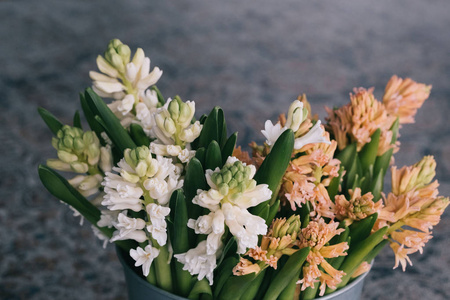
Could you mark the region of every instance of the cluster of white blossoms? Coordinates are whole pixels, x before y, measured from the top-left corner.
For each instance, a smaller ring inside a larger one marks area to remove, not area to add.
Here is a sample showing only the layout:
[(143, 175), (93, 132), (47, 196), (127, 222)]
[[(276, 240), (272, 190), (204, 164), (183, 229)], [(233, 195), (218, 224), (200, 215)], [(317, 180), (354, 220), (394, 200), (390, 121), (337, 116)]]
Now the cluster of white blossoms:
[(188, 220), (188, 227), (194, 229), (196, 234), (203, 234), (207, 235), (206, 241), (202, 241), (196, 248), (190, 250), (186, 253), (179, 254), (174, 256), (184, 265), (183, 269), (188, 271), (193, 275), (198, 275), (199, 279), (206, 277), (211, 284), (217, 256), (220, 255), (223, 246), (222, 237), (225, 232), (225, 224), (229, 229), (232, 235), (236, 237), (238, 245), (238, 254), (244, 254), (250, 248), (256, 247), (258, 243), (258, 235), (266, 234), (267, 226), (263, 218), (250, 214), (247, 209), (270, 199), (272, 193), (267, 184), (257, 184), (253, 177), (256, 171), (255, 166), (243, 163), (234, 157), (229, 157), (222, 169), (206, 170), (206, 177), (210, 190), (199, 190), (197, 194), (193, 199), (193, 203), (210, 210), (208, 215), (201, 216), (196, 220), (192, 219)]
[[(167, 227), (166, 218), (171, 209), (167, 207), (171, 195), (175, 190), (182, 187), (183, 181), (180, 176), (181, 172), (181, 166), (175, 165), (172, 160), (158, 155), (154, 159), (148, 147), (144, 146), (132, 150), (127, 148), (124, 153), (124, 157), (113, 170), (114, 172), (107, 172), (103, 182), (105, 195), (102, 204), (107, 207), (109, 211), (119, 211), (117, 218), (110, 212), (103, 213), (97, 226), (112, 226), (116, 229), (110, 242), (130, 239), (141, 243), (148, 242), (144, 249), (140, 247), (130, 250), (130, 254), (136, 261), (136, 266), (142, 266), (144, 275), (148, 275), (151, 262), (159, 253), (158, 248), (167, 244)], [(128, 216), (127, 209), (139, 213), (144, 212), (145, 217), (141, 218)]]
[(149, 90), (149, 87), (155, 85), (162, 75), (162, 71), (156, 66), (150, 72), (150, 59), (146, 57), (142, 49), (138, 48), (133, 58), (130, 60), (131, 52), (129, 47), (117, 39), (115, 39), (110, 42), (103, 58), (100, 54), (97, 58), (97, 66), (102, 73), (90, 71), (89, 75), (93, 81), (93, 89), (98, 95), (102, 97), (115, 99), (115, 101), (109, 104), (109, 107), (121, 121), (123, 126), (127, 127), (133, 122), (139, 123), (148, 134), (153, 124), (151, 116), (156, 110), (158, 106), (158, 100), (157, 93), (153, 90)]
[[(281, 126), (280, 121), (274, 125), (269, 119), (265, 123), (265, 129), (261, 131), (266, 138), (266, 144), (272, 147), (276, 141), (283, 132), (288, 129), (292, 129), (295, 134), (299, 130), (301, 125), (306, 118), (308, 113), (307, 109), (304, 108), (302, 102), (296, 99), (291, 105), (288, 112), (288, 118), (284, 127)], [(294, 149), (299, 150), (304, 146), (308, 144), (319, 143), (324, 143), (331, 144), (323, 135), (325, 131), (321, 125), (321, 121), (319, 119), (314, 126), (304, 135), (296, 138), (295, 140)]]

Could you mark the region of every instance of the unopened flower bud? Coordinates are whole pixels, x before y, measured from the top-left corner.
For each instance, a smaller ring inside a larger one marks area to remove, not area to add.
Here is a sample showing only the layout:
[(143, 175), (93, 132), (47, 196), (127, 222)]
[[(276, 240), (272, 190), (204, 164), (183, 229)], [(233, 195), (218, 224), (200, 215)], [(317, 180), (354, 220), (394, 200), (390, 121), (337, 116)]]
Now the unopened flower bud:
[(174, 121), (170, 118), (166, 118), (164, 121), (164, 129), (168, 134), (168, 136), (171, 136), (176, 133), (176, 127)]
[(70, 166), (73, 171), (77, 173), (85, 173), (87, 172), (89, 168), (87, 164), (82, 162), (74, 162), (70, 163)]
[(303, 103), (298, 100), (295, 100), (291, 105), (288, 112), (288, 117), (286, 123), (286, 127), (292, 129), (295, 133), (299, 128), (300, 126), (303, 121)]
[(72, 170), (69, 164), (58, 159), (48, 159), (47, 161), (47, 165), (51, 168), (56, 170), (68, 172)]
[(229, 191), (229, 187), (228, 184), (224, 183), (220, 184), (218, 187), (218, 191), (219, 189), (220, 194), (225, 195), (227, 195)]
[(222, 173), (223, 182), (225, 183), (229, 183), (232, 178), (232, 173), (228, 170), (226, 170), (226, 171)]
[(139, 177), (144, 177), (146, 175), (148, 167), (145, 161), (139, 161), (139, 162), (136, 166), (135, 170), (136, 172)]
[(424, 186), (430, 183), (433, 178), (434, 178), (435, 174), (436, 163), (433, 156), (425, 156), (422, 160), (415, 165), (415, 166), (420, 168), (420, 171), (417, 178), (416, 186)]
[(78, 160), (78, 156), (62, 150), (58, 150), (60, 151), (57, 151), (58, 158), (62, 161), (66, 163), (70, 163), (74, 162)]
[(168, 110), (170, 114), (172, 119), (176, 121), (177, 120), (178, 120), (180, 113), (180, 105), (176, 98), (174, 99), (169, 103)]

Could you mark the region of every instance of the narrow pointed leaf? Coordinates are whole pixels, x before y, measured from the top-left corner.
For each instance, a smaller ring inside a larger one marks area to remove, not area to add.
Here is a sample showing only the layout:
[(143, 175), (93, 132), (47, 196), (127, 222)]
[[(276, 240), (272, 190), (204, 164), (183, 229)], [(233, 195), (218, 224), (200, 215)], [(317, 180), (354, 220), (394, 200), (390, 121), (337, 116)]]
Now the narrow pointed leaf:
[(58, 131), (62, 128), (63, 124), (52, 114), (48, 111), (43, 108), (39, 107), (38, 109), (38, 113), (39, 113), (41, 117), (44, 121), (53, 134), (56, 135)]
[(370, 188), (371, 191), (374, 197), (373, 201), (376, 202), (380, 200), (381, 199), (381, 195), (383, 188), (384, 179), (383, 172), (383, 168), (378, 174), (376, 178), (372, 181), (372, 185)]
[(297, 273), (291, 280), (286, 287), (281, 293), (278, 298), (278, 300), (290, 300), (294, 299), (294, 297), (297, 285), (297, 282), (301, 273), (301, 268)]
[(219, 295), (218, 300), (232, 300), (239, 299), (246, 291), (250, 284), (258, 276), (254, 272), (246, 275), (240, 276), (230, 276), (223, 287)]
[(221, 148), (223, 148), (227, 140), (227, 128), (223, 110), (219, 108), (218, 113), (218, 142)]
[(219, 112), (220, 108), (218, 107), (214, 107), (204, 122), (202, 130), (198, 139), (199, 139), (198, 147), (207, 147), (211, 141), (216, 140), (214, 141), (220, 142), (219, 139), (219, 129), (218, 124)]
[(224, 260), (218, 267), (215, 271), (214, 282), (214, 298), (217, 299), (225, 284), (230, 277), (233, 276), (232, 271), (232, 269), (236, 266), (239, 261), (239, 259), (235, 256), (231, 256)]
[(104, 147), (106, 145), (106, 141), (104, 139), (101, 135), (101, 133), (105, 131), (104, 130), (103, 128), (97, 121), (94, 114), (90, 108), (86, 100), (85, 96), (81, 92), (80, 97), (80, 101), (83, 112), (86, 119), (91, 130), (95, 132), (101, 143)]
[(206, 151), (205, 163), (204, 165), (206, 170), (208, 169), (215, 170), (217, 166), (218, 167), (221, 168), (222, 166), (222, 156), (219, 144), (214, 140), (208, 145), (208, 147)]
[(264, 300), (276, 300), (281, 293), (291, 280), (298, 274), (301, 269), (306, 258), (311, 248), (307, 247), (299, 250), (290, 256), (288, 260), (284, 266), (280, 271), (276, 273), (263, 299)]
[(388, 227), (387, 226), (380, 229), (368, 237), (364, 240), (355, 245), (352, 245), (348, 255), (345, 260), (340, 269), (347, 274), (342, 278), (342, 282), (336, 287), (340, 288), (346, 285), (350, 279), (353, 273), (356, 269), (363, 261), (366, 256), (381, 242), (382, 242), (387, 231)]
[[(258, 184), (268, 184), (269, 188), (272, 192), (272, 204), (276, 199), (276, 195), (278, 192), (282, 178), (289, 164), (294, 146), (294, 135), (292, 130), (288, 129), (282, 133), (282, 135), (277, 140), (268, 156), (264, 160), (254, 177), (254, 178)], [(266, 201), (258, 205), (264, 205)]]
[(361, 241), (365, 239), (369, 236), (374, 225), (378, 217), (377, 213), (374, 214), (360, 221), (355, 222), (349, 226), (350, 231), (350, 235), (353, 244), (359, 243)]
[(236, 144), (237, 138), (238, 133), (236, 132), (229, 137), (222, 149), (222, 163), (224, 164), (228, 158), (228, 157), (233, 155), (233, 152), (235, 148)]
[(344, 172), (344, 168), (345, 167), (341, 166), (339, 172), (339, 176), (332, 179), (327, 189), (330, 198), (334, 203), (335, 199), (335, 196), (338, 194), (340, 185), (341, 185), (341, 180)]
[(119, 120), (103, 101), (91, 88), (87, 88), (85, 94), (85, 98), (91, 110), (94, 114), (99, 116), (103, 122), (109, 136), (113, 143), (118, 147), (121, 152), (128, 148), (132, 149), (136, 148), (136, 145), (126, 130), (124, 129)]
[[(263, 281), (265, 273), (267, 269), (263, 269), (260, 273), (259, 272), (256, 278), (250, 283), (248, 287), (239, 300), (251, 300), (255, 299), (255, 297), (259, 290)], [(292, 300), (294, 298), (292, 298), (288, 300)]]
[(212, 291), (210, 286), (207, 280), (205, 279), (204, 279), (200, 281), (197, 281), (188, 296), (188, 299), (213, 299), (212, 295)]
[(130, 133), (131, 137), (137, 146), (149, 146), (151, 141), (150, 140), (148, 136), (145, 133), (143, 129), (139, 124), (133, 123), (131, 124), (130, 125)]
[(363, 171), (368, 170), (369, 166), (373, 165), (377, 156), (378, 146), (381, 133), (381, 129), (377, 129), (372, 135), (371, 137), (371, 141), (364, 146), (358, 154), (360, 159)]
[(81, 119), (80, 114), (78, 110), (76, 110), (76, 111), (73, 118), (73, 127), (76, 127), (82, 130), (83, 130), (81, 122)]
[(266, 225), (270, 225), (278, 212), (280, 205), (280, 201), (278, 198), (270, 207), (268, 217), (266, 220)]
[(341, 166), (345, 166), (344, 167), (347, 171), (349, 170), (351, 165), (353, 162), (357, 152), (356, 153), (357, 148), (356, 143), (352, 143), (354, 144), (349, 145), (336, 155), (336, 158), (340, 160), (341, 162)]

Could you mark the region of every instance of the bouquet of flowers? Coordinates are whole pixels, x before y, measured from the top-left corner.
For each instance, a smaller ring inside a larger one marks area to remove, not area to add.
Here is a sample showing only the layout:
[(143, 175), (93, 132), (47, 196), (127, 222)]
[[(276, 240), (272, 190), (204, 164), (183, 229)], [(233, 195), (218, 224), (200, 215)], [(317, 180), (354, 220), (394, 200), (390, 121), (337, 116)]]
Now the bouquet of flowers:
[[(158, 67), (150, 68), (150, 59), (138, 48), (132, 58), (128, 46), (116, 39), (110, 42), (103, 56), (97, 58), (98, 72), (90, 71), (93, 86), (80, 95), (81, 106), (90, 130), (83, 130), (79, 112), (75, 113), (72, 126), (64, 125), (45, 109), (40, 108), (39, 113), (54, 135), (52, 142), (58, 156), (39, 166), (39, 175), (46, 188), (92, 225), (93, 231), (104, 243), (113, 242), (131, 259), (148, 282), (169, 292), (194, 299), (313, 299), (333, 292), (369, 270), (373, 259), (385, 245), (389, 244), (395, 254), (395, 267), (411, 264), (408, 255), (423, 250), (450, 199), (438, 196), (438, 182), (434, 180), (436, 163), (430, 155), (410, 167), (391, 167), (392, 191), (383, 194), (384, 179), (395, 152), (399, 151), (398, 131), (402, 124), (412, 123), (417, 110), (429, 96), (431, 86), (393, 76), (387, 84), (382, 101), (375, 99), (372, 89), (357, 88), (350, 95), (350, 102), (342, 107), (329, 109), (325, 124), (313, 116), (305, 95), (300, 95), (274, 125), (269, 119), (261, 132), (267, 140), (261, 145), (251, 142), (251, 154), (236, 146), (237, 133), (228, 135), (223, 109), (216, 107), (196, 120), (194, 101), (184, 101), (178, 96), (166, 100), (155, 85), (163, 73)], [(59, 175), (55, 170), (77, 174), (72, 179)], [(107, 104), (102, 98), (115, 99)]]

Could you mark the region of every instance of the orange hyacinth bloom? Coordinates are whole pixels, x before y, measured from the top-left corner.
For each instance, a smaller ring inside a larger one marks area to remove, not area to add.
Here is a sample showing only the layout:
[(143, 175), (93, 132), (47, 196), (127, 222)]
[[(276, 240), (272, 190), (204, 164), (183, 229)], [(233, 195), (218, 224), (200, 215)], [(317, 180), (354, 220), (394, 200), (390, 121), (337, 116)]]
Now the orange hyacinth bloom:
[(301, 289), (302, 291), (309, 287), (314, 287), (315, 282), (321, 281), (320, 290), (320, 295), (323, 295), (327, 286), (334, 289), (341, 281), (345, 273), (334, 268), (324, 259), (347, 255), (345, 251), (349, 249), (347, 241), (334, 245), (325, 246), (334, 236), (342, 233), (344, 229), (337, 229), (339, 223), (331, 221), (328, 225), (322, 218), (317, 221), (311, 221), (306, 228), (302, 228), (298, 243), (300, 249), (306, 247), (311, 247), (311, 249), (306, 260), (307, 262), (303, 268), (303, 278), (297, 282), (302, 284)]
[(408, 123), (414, 123), (414, 117), (417, 111), (429, 96), (432, 86), (416, 82), (409, 78), (403, 79), (394, 75), (389, 81), (385, 89), (385, 93), (383, 97), (383, 102), (389, 114), (398, 116), (401, 124)]
[(349, 193), (351, 198), (347, 200), (344, 195), (336, 195), (335, 200), (336, 218), (339, 220), (345, 220), (347, 227), (354, 221), (359, 221), (381, 210), (383, 204), (381, 201), (373, 202), (373, 195), (369, 192), (361, 196), (361, 189), (357, 187), (354, 191), (350, 189)]

